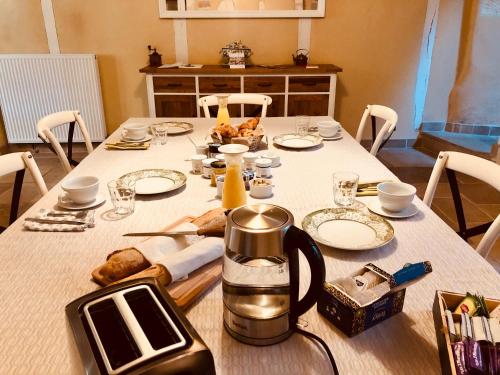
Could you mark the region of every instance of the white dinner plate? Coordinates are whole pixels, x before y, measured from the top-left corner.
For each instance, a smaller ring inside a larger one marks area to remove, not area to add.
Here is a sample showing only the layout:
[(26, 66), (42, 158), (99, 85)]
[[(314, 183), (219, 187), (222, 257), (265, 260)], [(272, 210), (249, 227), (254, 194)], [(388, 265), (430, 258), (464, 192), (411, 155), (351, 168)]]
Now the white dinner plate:
[(160, 123), (167, 126), (167, 134), (172, 135), (174, 135), (186, 133), (193, 130), (193, 124), (186, 122), (179, 122), (174, 121), (170, 122), (166, 122)]
[(409, 206), (402, 210), (397, 212), (387, 210), (382, 207), (379, 200), (375, 199), (367, 204), (368, 209), (373, 212), (380, 215), (391, 218), (408, 218), (413, 216), (418, 213), (418, 209), (416, 205), (412, 203)]
[(88, 203), (80, 204), (76, 203), (71, 200), (63, 193), (58, 197), (58, 201), (57, 205), (62, 208), (70, 210), (79, 210), (88, 209), (99, 205), (106, 201), (105, 195), (102, 193), (98, 193), (94, 201)]
[(120, 141), (122, 142), (129, 143), (137, 143), (150, 141), (152, 139), (152, 135), (149, 134), (144, 137), (145, 138), (137, 139), (132, 139), (124, 137), (122, 137)]
[(273, 137), (273, 142), (278, 145), (286, 148), (299, 149), (305, 149), (317, 146), (322, 143), (322, 137), (317, 135), (309, 134), (303, 136), (293, 133), (284, 134)]
[(310, 213), (304, 219), (302, 223), (303, 229), (316, 241), (321, 244), (331, 247), (344, 250), (366, 250), (378, 248), (387, 244), (394, 238), (394, 229), (388, 221), (381, 217), (372, 213), (348, 208), (327, 208)]
[(145, 169), (126, 174), (120, 177), (120, 179), (131, 179), (135, 180), (136, 184), (135, 186), (136, 194), (144, 195), (157, 194), (175, 190), (185, 185), (187, 177), (181, 172), (173, 170), (159, 169)]

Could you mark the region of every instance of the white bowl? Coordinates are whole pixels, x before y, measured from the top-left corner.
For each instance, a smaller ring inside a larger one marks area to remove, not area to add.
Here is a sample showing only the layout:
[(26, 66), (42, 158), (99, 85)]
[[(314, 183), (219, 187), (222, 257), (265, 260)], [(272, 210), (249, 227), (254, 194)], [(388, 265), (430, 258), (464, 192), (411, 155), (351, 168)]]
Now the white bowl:
[(341, 128), (340, 123), (334, 120), (330, 121), (322, 121), (318, 122), (318, 131), (320, 136), (325, 137), (332, 137), (336, 135), (340, 130)]
[(250, 195), (255, 198), (262, 199), (271, 197), (273, 194), (272, 190), (273, 188), (272, 181), (269, 179), (257, 178), (250, 182)]
[(95, 200), (99, 189), (99, 178), (92, 176), (81, 176), (67, 179), (62, 182), (61, 187), (66, 193), (68, 198), (75, 203), (80, 204), (89, 203)]
[(411, 203), (414, 197), (416, 192), (416, 188), (410, 184), (399, 182), (384, 182), (377, 185), (378, 198), (382, 207), (389, 211), (397, 212), (402, 210), (408, 207)]
[(144, 124), (138, 123), (128, 123), (123, 125), (122, 136), (129, 139), (134, 140), (139, 140), (145, 138), (147, 134), (149, 126)]

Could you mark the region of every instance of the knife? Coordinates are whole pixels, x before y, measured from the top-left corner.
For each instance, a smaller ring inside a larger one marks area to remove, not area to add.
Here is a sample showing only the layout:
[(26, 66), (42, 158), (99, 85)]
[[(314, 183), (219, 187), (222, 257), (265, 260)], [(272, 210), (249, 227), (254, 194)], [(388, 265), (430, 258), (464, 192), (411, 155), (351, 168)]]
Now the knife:
[(170, 232), (141, 232), (127, 233), (122, 236), (131, 236), (135, 237), (140, 236), (156, 236), (175, 237), (187, 235), (196, 235), (205, 236), (220, 237), (224, 237), (225, 226), (210, 225), (212, 226), (201, 227), (197, 230), (174, 231)]
[(79, 220), (61, 220), (57, 219), (51, 220), (52, 219), (32, 218), (28, 217), (23, 220), (35, 222), (43, 224), (61, 224), (82, 225), (89, 225), (90, 223), (85, 221)]

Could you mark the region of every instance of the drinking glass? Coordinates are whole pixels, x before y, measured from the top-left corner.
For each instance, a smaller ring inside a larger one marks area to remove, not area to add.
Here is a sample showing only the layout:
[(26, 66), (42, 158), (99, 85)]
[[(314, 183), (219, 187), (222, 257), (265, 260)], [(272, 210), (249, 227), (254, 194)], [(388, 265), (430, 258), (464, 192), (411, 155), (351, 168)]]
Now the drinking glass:
[(153, 136), (153, 144), (158, 145), (164, 145), (167, 143), (168, 131), (168, 127), (165, 125), (161, 124), (151, 125), (151, 129)]
[(308, 134), (309, 129), (310, 117), (308, 116), (296, 116), (296, 133), (301, 136), (304, 136)]
[(338, 206), (345, 207), (353, 205), (355, 198), (359, 179), (359, 175), (353, 172), (335, 172), (333, 175), (333, 187), (334, 201)]
[(114, 208), (114, 214), (120, 217), (128, 216), (134, 212), (135, 202), (135, 181), (130, 179), (119, 179), (117, 180), (113, 180), (108, 183), (108, 187), (111, 198)]

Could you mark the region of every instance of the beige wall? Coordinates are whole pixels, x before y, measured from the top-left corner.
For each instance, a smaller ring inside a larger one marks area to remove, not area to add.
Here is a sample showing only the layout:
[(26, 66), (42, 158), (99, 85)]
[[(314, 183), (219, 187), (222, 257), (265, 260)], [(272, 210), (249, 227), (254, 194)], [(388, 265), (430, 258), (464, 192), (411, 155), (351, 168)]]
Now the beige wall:
[(292, 63), (291, 55), (297, 48), (298, 32), (297, 34), (298, 23), (297, 19), (219, 19), (203, 20), (187, 20), (187, 28), (189, 59), (191, 63), (216, 64), (220, 62), (219, 50), (233, 40), (240, 40), (253, 50), (252, 62), (259, 64), (275, 64)]
[(423, 122), (446, 122), (448, 113), (448, 98), (455, 82), (462, 20), (463, 0), (441, 0), (439, 6), (439, 11), (438, 22), (434, 47), (428, 89), (423, 117)]
[(107, 128), (109, 132), (115, 130), (119, 124), (129, 117), (147, 116), (147, 103), (145, 79), (138, 69), (146, 65), (148, 61), (147, 44), (155, 45), (163, 56), (164, 61), (174, 60), (174, 42), (172, 21), (159, 19), (157, 0), (87, 0), (83, 1), (69, 0), (53, 0), (53, 4), (61, 53), (96, 53), (98, 59)]
[[(48, 53), (48, 45), (44, 25), (41, 7), (40, 0), (2, 0), (0, 3), (0, 53)], [(0, 148), (6, 144), (6, 138), (4, 129), (2, 116), (0, 114)]]
[(337, 88), (336, 117), (350, 133), (354, 134), (366, 104), (380, 104), (390, 106), (398, 112), (399, 119), (395, 138), (415, 138), (415, 132), (412, 125), (414, 111), (413, 106), (414, 93), (421, 41), (426, 12), (427, 0), (404, 1), (396, 0), (329, 0), (327, 4), (326, 17), (322, 19), (313, 19), (312, 24), (311, 57), (314, 63), (333, 63), (342, 67), (345, 71), (340, 74)]
[[(345, 71), (339, 75), (337, 97), (336, 118), (354, 135), (365, 105), (369, 103), (385, 104), (397, 110), (401, 118), (395, 138), (410, 138), (415, 136), (412, 126), (414, 88), (427, 1), (373, 0), (328, 0), (325, 19), (312, 19), (311, 63), (331, 63), (341, 66)], [(148, 116), (145, 77), (137, 71), (147, 63), (147, 44), (155, 45), (163, 55), (163, 62), (175, 62), (173, 21), (159, 18), (157, 0), (53, 0), (53, 4), (61, 53), (96, 53), (98, 57), (106, 120), (108, 131), (113, 131), (125, 119), (132, 116)], [(193, 63), (218, 63), (220, 48), (229, 42), (240, 39), (254, 51), (253, 62), (263, 64), (277, 64), (292, 63), (291, 55), (297, 48), (298, 19), (212, 19), (212, 20), (187, 20), (189, 60)], [(13, 35), (9, 43), (12, 52), (48, 52), (44, 32), (38, 29), (36, 39)], [(23, 12), (15, 7), (20, 1), (10, 0), (8, 4), (12, 11), (20, 12), (26, 31), (42, 27), (39, 0), (23, 0), (22, 4), (32, 4)], [(21, 22), (15, 16), (1, 17), (0, 31), (18, 27)], [(43, 49), (35, 42), (41, 35), (44, 39)], [(37, 13), (37, 16), (25, 17), (26, 13)]]

